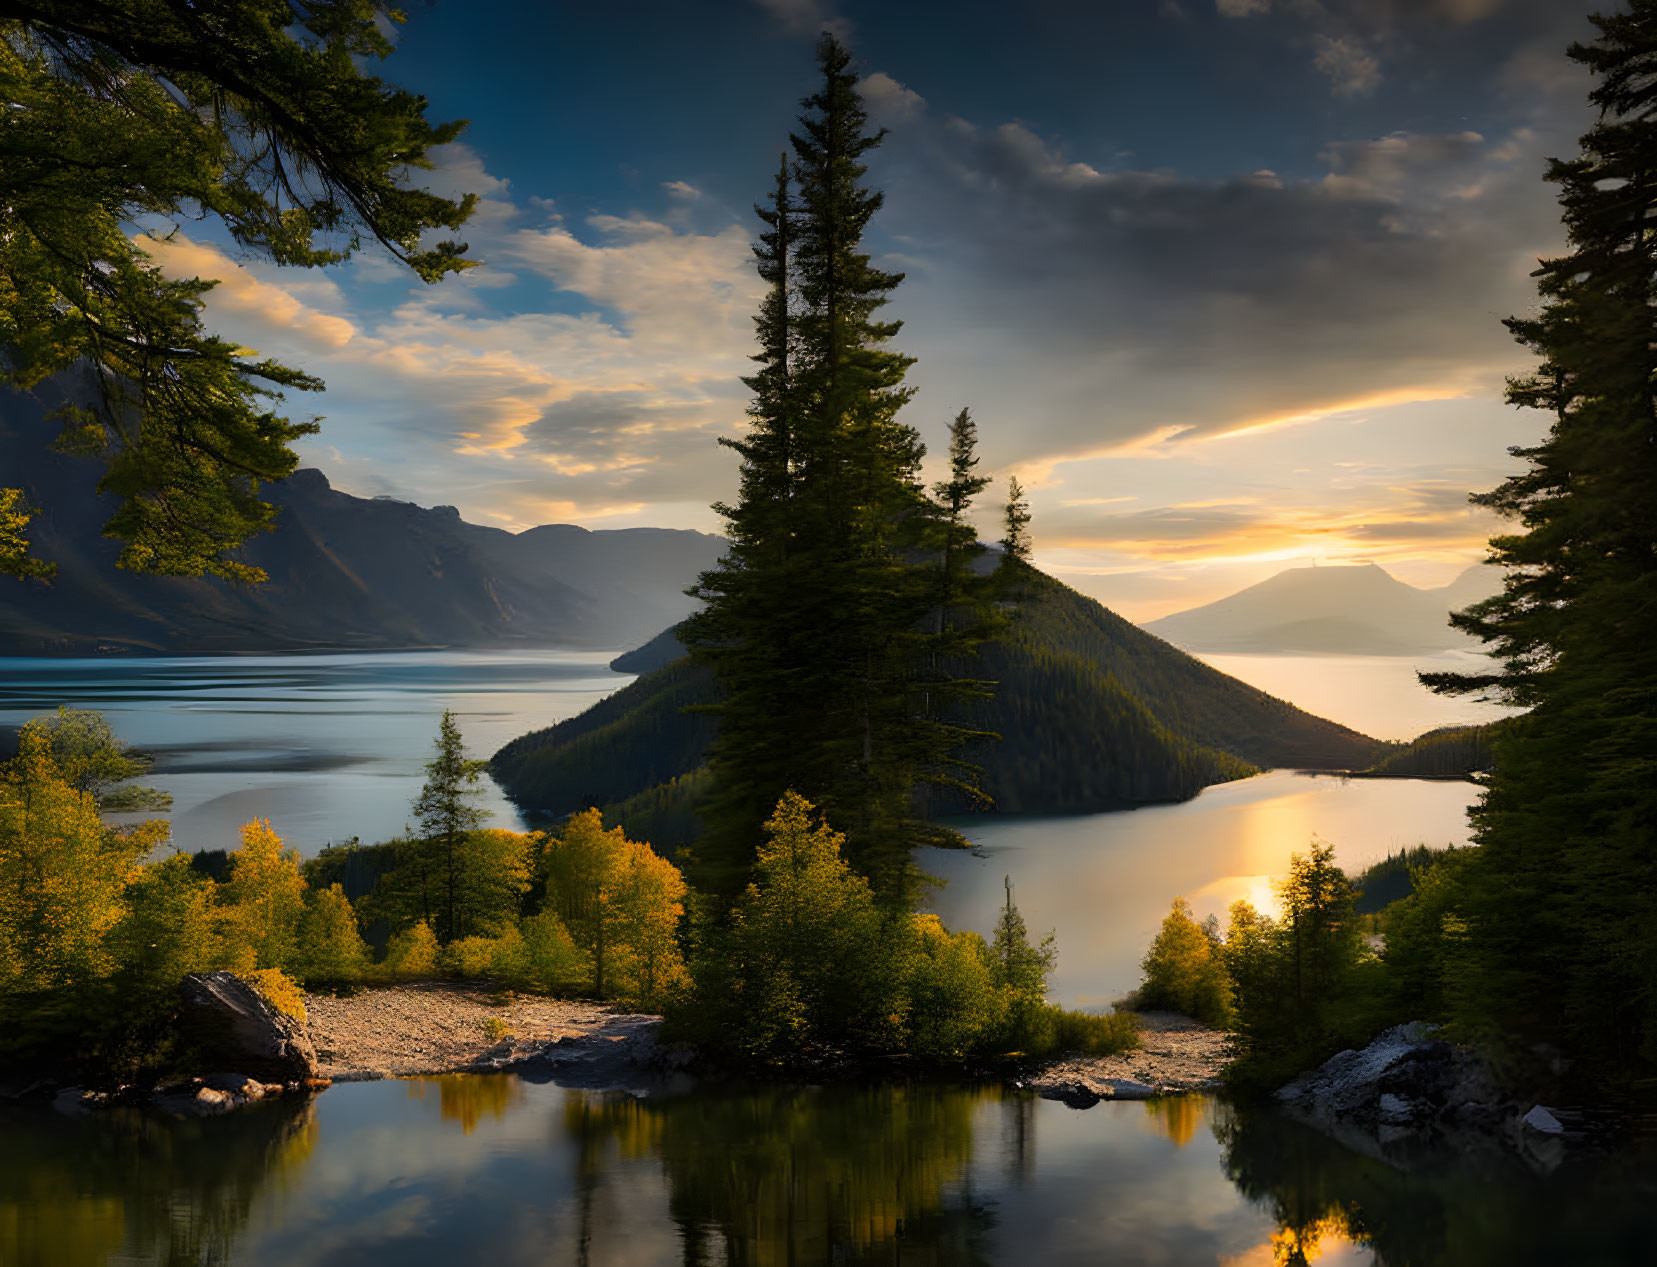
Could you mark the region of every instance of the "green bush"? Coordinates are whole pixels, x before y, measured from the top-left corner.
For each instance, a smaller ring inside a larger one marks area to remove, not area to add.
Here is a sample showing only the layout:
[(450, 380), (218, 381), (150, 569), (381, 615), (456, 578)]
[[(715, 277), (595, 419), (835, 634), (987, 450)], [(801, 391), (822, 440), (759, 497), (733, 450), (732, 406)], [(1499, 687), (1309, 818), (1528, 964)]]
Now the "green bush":
[(494, 967), (495, 959), (499, 946), (496, 938), (480, 936), (471, 936), (453, 941), (443, 949), (439, 956), (439, 967), (447, 975), (464, 979), (473, 979), (490, 975)]
[(971, 932), (949, 933), (935, 915), (915, 916), (916, 943), (908, 964), (908, 1049), (917, 1056), (932, 1060), (958, 1058), (980, 1048), (988, 1037), (1004, 1030), (1007, 1001), (994, 982), (994, 959), (983, 938)]
[(491, 961), (492, 973), (510, 989), (539, 994), (561, 994), (582, 990), (591, 980), (590, 960), (577, 946), (561, 922), (549, 911), (523, 919), (519, 928), (509, 929), (496, 939)]
[(379, 967), (381, 974), (392, 981), (421, 980), (430, 979), (438, 974), (440, 950), (435, 934), (426, 922), (422, 921), (393, 935), (388, 944), (385, 960)]

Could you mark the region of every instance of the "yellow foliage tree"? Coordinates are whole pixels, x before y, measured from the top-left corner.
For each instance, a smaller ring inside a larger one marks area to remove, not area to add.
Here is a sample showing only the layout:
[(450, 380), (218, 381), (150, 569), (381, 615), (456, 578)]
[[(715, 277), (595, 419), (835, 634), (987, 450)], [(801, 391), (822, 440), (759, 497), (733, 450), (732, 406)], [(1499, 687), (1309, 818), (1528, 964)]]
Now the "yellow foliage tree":
[(600, 810), (590, 809), (573, 816), (558, 835), (549, 839), (543, 861), (547, 880), (547, 904), (591, 962), (591, 989), (598, 997), (624, 992), (641, 1001), (656, 1001), (687, 978), (675, 938), (687, 887), (678, 868), (642, 843), (628, 840), (621, 828), (605, 831)]
[(66, 782), (52, 759), (48, 733), (42, 723), (30, 722), (20, 731), (18, 753), (0, 776), (0, 989), (9, 994), (61, 990), (104, 977), (112, 966), (106, 939), (125, 913), (124, 892), (140, 860), (166, 836), (166, 825), (157, 821), (129, 831), (113, 831), (105, 827), (94, 803)]
[(1160, 1008), (1181, 1012), (1207, 1024), (1223, 1027), (1231, 1022), (1231, 987), (1217, 938), (1195, 921), (1188, 901), (1177, 898), (1142, 963), (1144, 981), (1137, 995), (1140, 1008)]
[(429, 924), (422, 920), (412, 926), (393, 935), (388, 945), (384, 966), (390, 976), (396, 979), (407, 980), (428, 979), (436, 975), (438, 967), (439, 945)]
[(299, 925), (304, 912), (305, 883), (300, 872), (300, 860), (296, 851), (285, 846), (266, 819), (256, 819), (241, 827), (242, 846), (230, 854), (228, 875), (223, 888), (224, 914), (224, 963), (234, 971), (245, 974), (259, 968), (293, 969), (297, 967)]

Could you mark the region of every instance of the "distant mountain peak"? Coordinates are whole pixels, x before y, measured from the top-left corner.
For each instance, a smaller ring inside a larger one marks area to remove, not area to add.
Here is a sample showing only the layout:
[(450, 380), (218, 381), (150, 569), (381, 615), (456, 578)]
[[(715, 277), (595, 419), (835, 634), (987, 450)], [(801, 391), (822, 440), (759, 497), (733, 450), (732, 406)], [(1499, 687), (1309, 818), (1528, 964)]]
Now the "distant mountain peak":
[(1215, 602), (1148, 622), (1142, 628), (1186, 650), (1213, 653), (1271, 653), (1393, 655), (1427, 654), (1470, 646), (1469, 638), (1449, 627), (1449, 611), (1466, 606), (1498, 586), (1476, 566), (1442, 589), (1421, 589), (1400, 580), (1372, 560), (1366, 563), (1292, 567)]

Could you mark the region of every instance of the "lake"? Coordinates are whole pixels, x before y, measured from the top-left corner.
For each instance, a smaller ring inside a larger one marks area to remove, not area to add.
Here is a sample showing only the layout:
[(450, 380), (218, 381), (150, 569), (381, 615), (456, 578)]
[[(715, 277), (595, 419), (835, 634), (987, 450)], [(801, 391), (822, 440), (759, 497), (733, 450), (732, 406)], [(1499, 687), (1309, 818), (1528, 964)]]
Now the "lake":
[(945, 883), (929, 900), (948, 926), (990, 934), (1003, 898), (1003, 878), (1011, 877), (1018, 906), (1033, 934), (1055, 931), (1060, 962), (1052, 980), (1056, 997), (1068, 1006), (1103, 1007), (1137, 985), (1139, 961), (1174, 897), (1187, 897), (1199, 919), (1213, 912), (1223, 920), (1231, 901), (1246, 897), (1263, 910), (1272, 906), (1271, 880), (1286, 873), (1292, 853), (1305, 850), (1314, 837), (1334, 844), (1337, 863), (1351, 874), (1399, 849), (1424, 842), (1434, 846), (1467, 843), (1466, 811), (1478, 793), (1473, 784), (1456, 781), (1347, 779), (1277, 771), (1209, 788), (1189, 802), (1094, 815), (972, 819), (953, 823), (974, 845), (972, 851), (922, 850), (921, 868)]
[[(606, 667), (615, 652), (428, 652), (301, 655), (60, 659), (0, 658), (0, 726), (13, 727), (60, 704), (102, 710), (123, 739), (158, 758), (148, 783), (173, 794), (173, 842), (186, 850), (236, 847), (238, 826), (255, 816), (268, 817), (278, 832), (308, 858), (328, 843), (358, 836), (366, 843), (391, 838), (404, 830), (445, 708), (453, 710), (472, 755), (485, 758), (518, 734), (577, 714), (632, 679)], [(519, 816), (491, 780), (483, 780), (484, 803), (497, 826), (520, 827)]]
[(1477, 673), (1491, 671), (1491, 660), (1479, 652), (1455, 650), (1425, 656), (1356, 656), (1256, 654), (1203, 654), (1196, 657), (1225, 673), (1313, 713), (1379, 739), (1404, 741), (1441, 726), (1487, 723), (1516, 711), (1466, 696), (1439, 696), (1422, 688), (1416, 678), (1417, 671)]
[[(309, 1103), (270, 1103), (217, 1120), (181, 1121), (125, 1110), (78, 1119), (0, 1101), (0, 1263), (28, 1267), (205, 1262), (242, 1265), (521, 1263), (950, 1264), (1193, 1263), (1248, 1267), (1287, 1263), (1537, 1264), (1638, 1261), (1657, 1233), (1653, 1159), (1646, 1152), (1571, 1161), (1545, 1178), (1504, 1158), (1441, 1158), (1408, 1175), (1281, 1118), (1195, 1097), (1074, 1109), (999, 1087), (664, 1088), (639, 1099), (492, 1075), (337, 1086)], [(174, 794), (174, 839), (185, 848), (233, 846), (238, 823), (259, 814), (308, 855), (330, 840), (386, 838), (402, 829), (443, 709), (453, 708), (474, 754), (579, 711), (629, 679), (608, 671), (606, 654), (429, 652), (367, 655), (0, 661), (0, 726), (67, 704), (105, 710), (121, 735), (160, 758), (151, 782)], [(1101, 1006), (1136, 984), (1138, 959), (1174, 895), (1208, 914), (1242, 895), (1268, 901), (1270, 879), (1316, 834), (1353, 870), (1403, 845), (1462, 841), (1471, 784), (1313, 778), (1283, 771), (1208, 789), (1190, 802), (1103, 815), (968, 821), (972, 851), (928, 852), (923, 864), (946, 883), (931, 900), (950, 925), (989, 931), (1008, 875), (1029, 926), (1058, 935), (1055, 995), (1068, 1005)], [(1396, 660), (1349, 667), (1373, 700), (1411, 686)], [(491, 784), (488, 803), (505, 826), (518, 820)]]
[(1353, 1152), (1272, 1112), (1238, 1110), (1204, 1097), (1105, 1103), (1080, 1111), (997, 1086), (925, 1086), (709, 1089), (637, 1097), (570, 1089), (499, 1074), (338, 1085), (308, 1103), (270, 1102), (217, 1119), (181, 1121), (124, 1109), (71, 1120), (46, 1109), (0, 1111), (0, 1261), (11, 1267), (128, 1267), (210, 1263), (250, 1267), (319, 1267), (584, 1264), (594, 1267), (863, 1264), (1006, 1267), (1112, 1263), (1262, 1267), (1298, 1263), (1532, 1267), (1647, 1262), (1657, 1222), (1651, 1150), (1572, 1160), (1548, 1174), (1502, 1157), (1424, 1159), (1409, 1173)]
[[(609, 652), (438, 652), (333, 655), (0, 660), (0, 726), (14, 726), (61, 703), (103, 710), (123, 738), (158, 757), (150, 782), (173, 795), (173, 843), (184, 849), (235, 847), (239, 824), (260, 815), (307, 857), (330, 841), (387, 839), (403, 831), (443, 710), (452, 708), (471, 752), (485, 757), (514, 736), (576, 714), (632, 678), (608, 670)], [(1056, 931), (1061, 958), (1054, 989), (1069, 1006), (1100, 1006), (1136, 984), (1138, 959), (1174, 896), (1186, 896), (1200, 914), (1221, 913), (1239, 895), (1269, 903), (1270, 877), (1285, 872), (1290, 855), (1316, 836), (1334, 843), (1340, 864), (1354, 870), (1409, 845), (1463, 843), (1474, 786), (1457, 782), (1345, 780), (1280, 771), (1207, 789), (1190, 802), (1080, 817), (980, 818), (958, 824), (975, 846), (971, 853), (928, 851), (922, 865), (947, 883), (933, 903), (949, 925), (988, 933), (1002, 898), (1002, 876), (1010, 874), (1030, 928)], [(1413, 684), (1408, 661), (1366, 657), (1344, 668), (1358, 698), (1429, 694)], [(520, 818), (492, 781), (484, 780), (485, 801), (497, 825), (520, 827)], [(1318, 692), (1332, 679), (1329, 657), (1314, 657), (1303, 677)]]

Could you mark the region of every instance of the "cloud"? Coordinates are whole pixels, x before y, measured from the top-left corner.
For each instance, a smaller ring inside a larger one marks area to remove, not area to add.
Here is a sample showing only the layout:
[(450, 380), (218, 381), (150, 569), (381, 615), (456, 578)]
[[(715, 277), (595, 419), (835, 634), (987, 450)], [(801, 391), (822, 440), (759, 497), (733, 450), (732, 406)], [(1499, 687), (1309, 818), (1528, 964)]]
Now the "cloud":
[(936, 395), (975, 404), (991, 461), (1027, 464), (1109, 452), (1156, 435), (1180, 445), (1226, 433), (1328, 418), (1358, 409), (1499, 392), (1502, 377), (1524, 363), (1499, 318), (1534, 306), (1533, 259), (1556, 247), (1561, 237), (1551, 191), (1536, 178), (1546, 137), (1527, 131), (1490, 139), (1470, 131), (1339, 140), (1324, 148), (1322, 174), (1253, 173), (1206, 180), (1165, 171), (1117, 170), (1084, 163), (1020, 123), (982, 128), (905, 99), (912, 118), (889, 142), (886, 229), (919, 264), (895, 302), (924, 402)]
[[(579, 235), (543, 202), (541, 226), (527, 227), (525, 211), (505, 197), (475, 237), (491, 264), (430, 287), (413, 285), (393, 307), (352, 307), (341, 280), (363, 279), (360, 265), (306, 273), (236, 262), (214, 246), (183, 237), (143, 243), (170, 274), (221, 279), (207, 299), (208, 321), (227, 336), (317, 374), (329, 385), (322, 407), (335, 418), (310, 448), (345, 487), (459, 504), (474, 516), (523, 525), (558, 517), (673, 519), (675, 503), (704, 508), (734, 483), (734, 464), (715, 440), (742, 427), (754, 308), (759, 295), (745, 230), (733, 225), (711, 234), (683, 231), (644, 216), (589, 216)], [(443, 172), (469, 171), (477, 156), (451, 147)], [(478, 164), (477, 187), (509, 193)], [(390, 280), (371, 265), (369, 282)], [(510, 290), (510, 309), (494, 298)]]
[(1216, 0), (1216, 8), (1221, 15), (1232, 18), (1243, 18), (1267, 13), (1270, 8), (1270, 0)]
[(1314, 37), (1316, 52), (1313, 63), (1317, 70), (1329, 77), (1334, 93), (1343, 96), (1362, 96), (1373, 92), (1382, 80), (1379, 61), (1371, 52), (1351, 38), (1320, 34)]
[(755, 0), (765, 10), (791, 35), (815, 36), (826, 29), (845, 40), (853, 29), (849, 21), (834, 14), (833, 5), (825, 0)]
[(1248, 498), (1103, 513), (1076, 503), (1061, 503), (1042, 514), (1040, 546), (1045, 551), (1081, 550), (1110, 552), (1124, 569), (1195, 560), (1236, 562), (1313, 556), (1332, 561), (1383, 558), (1392, 553), (1416, 554), (1425, 546), (1473, 551), (1486, 540), (1498, 521), (1489, 513), (1469, 509), (1467, 488), (1446, 481), (1430, 480), (1413, 487), (1368, 489), (1362, 501), (1337, 508), (1324, 505), (1265, 504)]
[[(233, 314), (288, 333), (319, 348), (336, 349), (350, 342), (358, 332), (351, 320), (321, 312), (303, 302), (296, 294), (302, 286), (281, 287), (261, 280), (235, 264), (213, 246), (196, 242), (179, 233), (160, 238), (145, 234), (135, 241), (169, 277), (215, 279), (220, 283), (209, 294), (209, 303), (216, 313)], [(337, 298), (337, 290), (329, 283), (312, 280), (304, 288)]]

